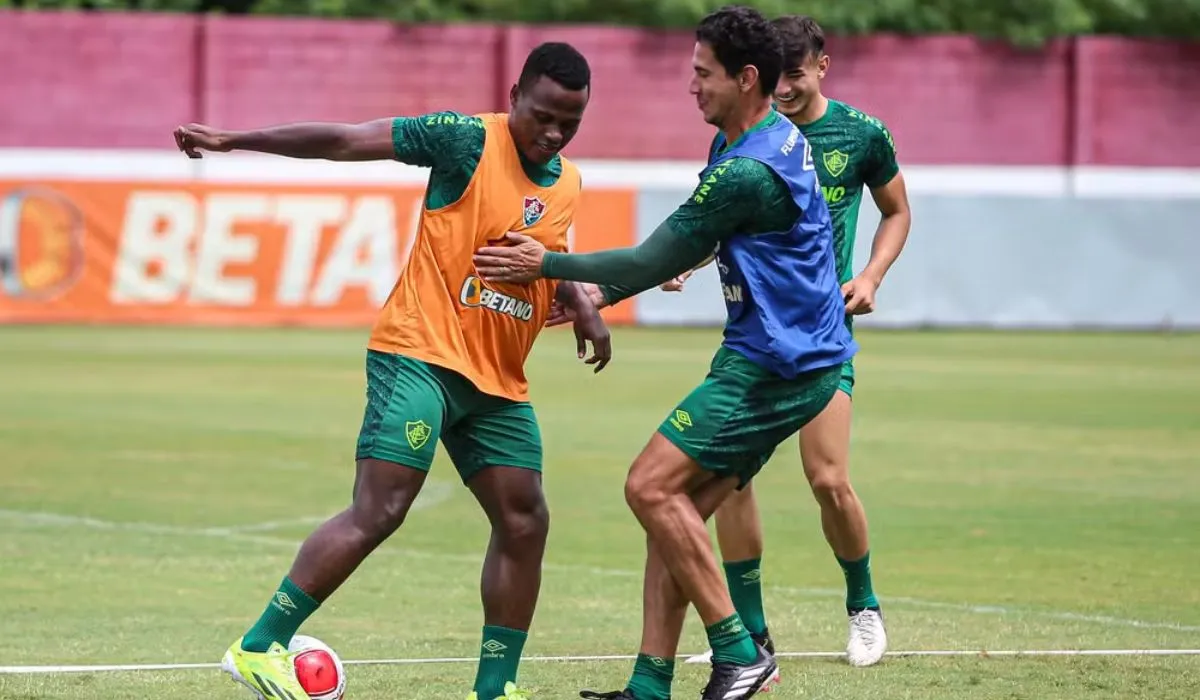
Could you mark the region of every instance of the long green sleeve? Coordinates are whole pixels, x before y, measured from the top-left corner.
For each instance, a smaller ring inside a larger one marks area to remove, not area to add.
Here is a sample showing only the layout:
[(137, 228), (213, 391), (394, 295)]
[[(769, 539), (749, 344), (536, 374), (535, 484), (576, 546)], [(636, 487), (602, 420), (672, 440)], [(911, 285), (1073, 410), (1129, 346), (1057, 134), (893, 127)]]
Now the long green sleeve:
[(765, 164), (746, 158), (734, 158), (710, 167), (702, 175), (700, 184), (691, 196), (645, 240), (635, 247), (584, 254), (547, 253), (541, 266), (544, 277), (590, 282), (600, 285), (608, 303), (613, 304), (659, 285), (705, 261), (721, 242), (736, 234), (751, 234), (789, 229), (799, 213), (785, 184)]
[(712, 252), (712, 247), (705, 247), (704, 240), (676, 230), (669, 221), (663, 222), (643, 243), (631, 248), (617, 249), (584, 254), (566, 254), (547, 252), (542, 264), (542, 272), (545, 277), (595, 283), (602, 285), (619, 285), (640, 292), (660, 284), (693, 267)]

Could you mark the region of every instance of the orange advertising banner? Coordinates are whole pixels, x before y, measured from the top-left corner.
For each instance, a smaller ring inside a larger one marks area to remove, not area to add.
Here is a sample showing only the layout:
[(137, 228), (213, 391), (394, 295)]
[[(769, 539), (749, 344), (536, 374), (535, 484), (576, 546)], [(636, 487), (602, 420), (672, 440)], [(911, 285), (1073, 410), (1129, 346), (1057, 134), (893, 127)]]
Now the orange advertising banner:
[[(62, 322), (346, 326), (370, 324), (398, 278), (412, 244), (423, 190), (415, 186), (301, 185), (86, 181), (0, 182), (0, 322)], [(618, 189), (585, 189), (575, 224), (573, 247), (580, 252), (635, 244), (635, 191)], [(632, 321), (630, 303), (605, 311), (610, 323)]]

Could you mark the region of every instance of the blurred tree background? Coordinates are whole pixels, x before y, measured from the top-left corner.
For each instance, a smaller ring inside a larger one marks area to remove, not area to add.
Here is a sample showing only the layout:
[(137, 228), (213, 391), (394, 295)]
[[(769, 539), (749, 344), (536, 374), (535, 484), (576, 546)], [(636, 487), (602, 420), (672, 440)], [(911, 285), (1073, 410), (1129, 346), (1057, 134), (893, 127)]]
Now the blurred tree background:
[[(816, 16), (828, 33), (839, 35), (876, 33), (923, 34), (967, 34), (1006, 40), (1020, 46), (1036, 46), (1053, 37), (1095, 34), (1200, 39), (1200, 0), (838, 0), (745, 0), (771, 17), (788, 12)], [(707, 12), (728, 3), (723, 0), (0, 0), (0, 8), (162, 11), (390, 19), (403, 22), (457, 22), (588, 23), (665, 28), (688, 28)]]

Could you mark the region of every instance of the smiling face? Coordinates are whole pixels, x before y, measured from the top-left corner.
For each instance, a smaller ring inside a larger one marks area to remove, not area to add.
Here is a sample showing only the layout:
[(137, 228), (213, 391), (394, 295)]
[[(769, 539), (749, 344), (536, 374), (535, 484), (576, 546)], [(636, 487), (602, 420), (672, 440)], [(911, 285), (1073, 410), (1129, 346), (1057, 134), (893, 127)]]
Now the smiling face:
[(510, 94), (511, 108), (509, 123), (511, 132), (519, 152), (529, 161), (538, 164), (546, 164), (571, 141), (578, 131), (589, 97), (590, 90), (586, 87), (576, 90), (567, 89), (548, 76), (540, 76), (525, 87), (514, 85)]
[[(695, 44), (693, 56), (693, 74), (689, 88), (690, 93), (694, 96), (706, 122), (720, 128), (736, 111), (743, 91), (744, 76), (729, 74), (716, 56), (711, 46), (705, 42), (699, 41)], [(752, 82), (758, 71), (752, 66), (746, 66), (742, 71), (752, 71), (755, 75), (749, 77)]]
[(775, 108), (782, 114), (789, 117), (802, 113), (820, 92), (820, 81), (824, 78), (829, 66), (829, 55), (808, 54), (799, 64), (785, 68), (774, 93)]

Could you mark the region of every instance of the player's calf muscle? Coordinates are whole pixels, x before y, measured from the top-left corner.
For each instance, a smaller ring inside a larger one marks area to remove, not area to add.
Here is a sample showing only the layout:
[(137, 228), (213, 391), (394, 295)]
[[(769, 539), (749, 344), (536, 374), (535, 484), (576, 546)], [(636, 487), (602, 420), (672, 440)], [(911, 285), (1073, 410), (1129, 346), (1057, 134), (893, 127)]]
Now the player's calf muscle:
[(764, 546), (760, 517), (756, 500), (752, 486), (748, 485), (744, 490), (731, 492), (716, 512), (716, 518), (718, 542), (723, 560), (727, 562), (733, 562), (761, 558)]
[(346, 510), (327, 521), (308, 537), (300, 549), (289, 576), (300, 588), (320, 602), (334, 593), (370, 553), (384, 541), (402, 524), (425, 479), (425, 472), (378, 460), (361, 460), (357, 467), (353, 502)]

